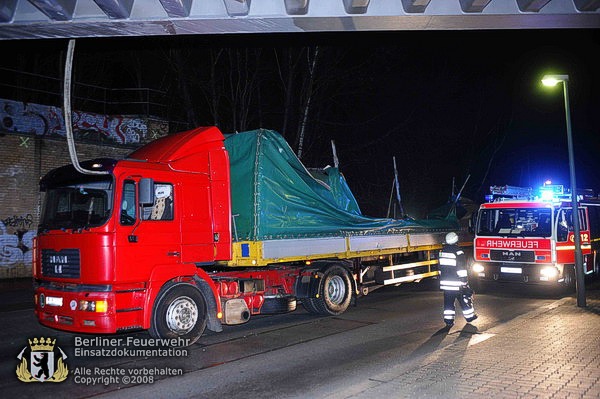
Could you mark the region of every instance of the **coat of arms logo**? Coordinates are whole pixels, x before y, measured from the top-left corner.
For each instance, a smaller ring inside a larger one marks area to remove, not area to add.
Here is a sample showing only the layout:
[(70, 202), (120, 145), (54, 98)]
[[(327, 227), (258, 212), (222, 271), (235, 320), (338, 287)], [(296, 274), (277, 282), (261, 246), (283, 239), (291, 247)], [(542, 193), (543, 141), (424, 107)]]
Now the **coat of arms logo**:
[[(22, 362), (17, 366), (16, 373), (19, 380), (25, 382), (62, 382), (68, 377), (68, 368), (64, 361), (68, 356), (57, 345), (55, 350), (56, 339), (46, 338), (42, 337), (40, 338), (29, 339), (29, 347), (25, 346), (16, 358)], [(25, 356), (28, 351), (30, 356)]]

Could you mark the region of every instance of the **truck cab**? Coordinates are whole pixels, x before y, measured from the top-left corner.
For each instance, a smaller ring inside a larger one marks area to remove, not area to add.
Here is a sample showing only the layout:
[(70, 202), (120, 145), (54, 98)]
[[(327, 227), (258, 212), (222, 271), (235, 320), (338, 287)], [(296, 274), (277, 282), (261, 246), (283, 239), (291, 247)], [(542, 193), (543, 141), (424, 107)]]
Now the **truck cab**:
[[(49, 172), (39, 183), (44, 194), (42, 215), (35, 243), (34, 274), (36, 312), (42, 324), (52, 327), (94, 333), (112, 333), (125, 330), (150, 328), (154, 301), (164, 283), (173, 279), (190, 279), (198, 273), (196, 263), (209, 264), (231, 258), (230, 209), (227, 154), (223, 145), (224, 136), (215, 128), (207, 128), (205, 134), (179, 135), (154, 142), (123, 160), (99, 159), (82, 163), (83, 167), (99, 174), (82, 174), (69, 165)], [(216, 288), (207, 283), (211, 298), (218, 297)], [(186, 141), (185, 151), (172, 140)]]

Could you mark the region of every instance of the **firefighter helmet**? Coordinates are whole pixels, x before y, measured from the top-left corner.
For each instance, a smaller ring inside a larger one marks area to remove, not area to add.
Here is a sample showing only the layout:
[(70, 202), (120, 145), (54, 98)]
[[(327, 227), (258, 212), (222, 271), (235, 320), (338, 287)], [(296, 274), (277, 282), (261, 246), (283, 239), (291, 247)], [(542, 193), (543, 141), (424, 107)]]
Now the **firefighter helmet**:
[(452, 245), (452, 244), (456, 244), (458, 241), (458, 236), (455, 232), (451, 232), (447, 234), (445, 238), (446, 243)]

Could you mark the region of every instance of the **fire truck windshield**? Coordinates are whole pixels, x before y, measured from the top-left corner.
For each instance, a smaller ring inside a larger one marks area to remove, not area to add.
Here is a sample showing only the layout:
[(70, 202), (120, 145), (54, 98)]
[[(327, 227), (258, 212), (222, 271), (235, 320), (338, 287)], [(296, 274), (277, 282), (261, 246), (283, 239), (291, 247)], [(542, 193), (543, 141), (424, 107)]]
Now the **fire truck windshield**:
[(106, 223), (112, 212), (112, 198), (113, 190), (112, 177), (108, 175), (101, 179), (95, 178), (90, 181), (72, 182), (68, 185), (61, 186), (55, 185), (47, 189), (44, 199), (43, 208), (38, 231), (45, 231), (53, 229), (82, 229), (99, 226)]
[(550, 237), (552, 234), (552, 216), (550, 208), (497, 208), (495, 209), (482, 209), (479, 213), (477, 227), (477, 235), (484, 236), (523, 237)]

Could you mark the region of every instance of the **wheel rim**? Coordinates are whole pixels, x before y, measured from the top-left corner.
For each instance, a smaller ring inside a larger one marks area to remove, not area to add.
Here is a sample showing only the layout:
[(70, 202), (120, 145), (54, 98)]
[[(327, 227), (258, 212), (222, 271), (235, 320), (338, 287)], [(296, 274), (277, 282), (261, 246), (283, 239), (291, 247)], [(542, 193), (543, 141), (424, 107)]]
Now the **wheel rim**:
[(196, 324), (198, 319), (198, 308), (195, 302), (190, 297), (179, 297), (169, 305), (166, 314), (166, 321), (170, 330), (180, 334), (186, 333), (192, 330)]
[(344, 279), (340, 276), (336, 275), (330, 278), (328, 282), (327, 289), (327, 294), (330, 301), (335, 304), (340, 304), (344, 301), (346, 292)]

